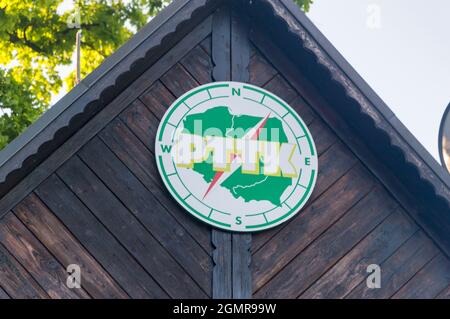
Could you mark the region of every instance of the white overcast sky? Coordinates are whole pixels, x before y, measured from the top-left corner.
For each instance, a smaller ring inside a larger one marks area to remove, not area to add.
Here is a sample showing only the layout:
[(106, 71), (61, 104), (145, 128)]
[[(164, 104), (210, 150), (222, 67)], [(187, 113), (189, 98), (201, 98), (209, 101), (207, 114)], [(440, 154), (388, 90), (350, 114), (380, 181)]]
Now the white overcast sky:
[[(411, 131), (432, 155), (439, 161), (438, 148), (438, 131), (442, 115), (450, 100), (450, 0), (315, 0), (308, 16), (341, 53), (388, 105), (398, 117)], [(72, 6), (72, 0), (65, 0), (60, 9), (64, 11)], [(66, 74), (72, 67), (64, 67), (61, 71)], [(66, 92), (62, 92), (52, 100), (55, 102)]]
[(308, 16), (358, 72), (388, 105), (399, 118), (434, 157), (438, 160), (438, 134), (440, 122), (445, 108), (450, 102), (450, 0), (315, 0)]

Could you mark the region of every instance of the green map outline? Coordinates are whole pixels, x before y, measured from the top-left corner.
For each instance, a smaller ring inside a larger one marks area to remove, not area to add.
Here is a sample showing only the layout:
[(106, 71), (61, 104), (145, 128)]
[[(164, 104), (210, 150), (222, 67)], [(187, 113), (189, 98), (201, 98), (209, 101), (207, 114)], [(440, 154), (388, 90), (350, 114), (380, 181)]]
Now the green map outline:
[[(235, 171), (224, 181), (219, 185), (231, 192), (234, 199), (242, 198), (245, 202), (256, 201), (268, 201), (275, 206), (281, 206), (281, 198), (284, 193), (293, 183), (293, 177), (273, 176), (269, 176), (261, 175), (264, 167), (262, 160), (259, 163), (260, 174), (243, 174), (240, 168)], [(217, 136), (223, 137), (242, 138), (244, 134), (257, 125), (264, 117), (260, 117), (238, 114), (232, 114), (228, 106), (216, 106), (205, 111), (205, 112), (188, 115), (183, 118), (184, 129), (183, 133), (195, 134), (204, 137), (209, 128), (213, 127), (217, 132)], [(265, 136), (260, 136), (259, 140), (273, 141), (272, 129), (276, 129), (280, 136), (275, 136), (277, 142), (283, 143), (287, 143), (288, 139), (284, 131), (283, 124), (277, 117), (269, 117), (265, 125)], [(196, 172), (202, 175), (205, 182), (210, 183), (217, 172), (213, 170), (212, 166), (211, 155), (206, 161), (201, 163), (195, 163), (192, 169)], [(202, 121), (202, 132), (195, 131), (195, 121)], [(241, 129), (238, 131), (232, 131), (237, 128)], [(231, 131), (235, 133), (234, 135), (230, 135)]]
[[(217, 83), (203, 85), (193, 92), (193, 90), (186, 93), (182, 96), (171, 106), (162, 119), (157, 133), (158, 139), (155, 144), (161, 143), (164, 132), (172, 113), (189, 97), (202, 91), (208, 91), (214, 88), (230, 88), (231, 84), (238, 85), (242, 88), (258, 92), (263, 96), (269, 97), (279, 104), (290, 113), (303, 130), (305, 136), (308, 140), (310, 148), (310, 154), (318, 159), (316, 155), (315, 146), (312, 140), (311, 134), (302, 121), (298, 114), (288, 105), (284, 103), (271, 93), (265, 90), (242, 83), (234, 82), (219, 82)], [(245, 229), (254, 229), (251, 231), (261, 230), (271, 228), (291, 218), (293, 213), (305, 204), (307, 199), (311, 196), (313, 187), (317, 178), (316, 169), (311, 169), (310, 179), (303, 196), (289, 212), (274, 220), (262, 224), (245, 226)], [(162, 159), (162, 155), (158, 155), (157, 165), (163, 177), (163, 180), (173, 197), (193, 215), (198, 215), (200, 219), (217, 224), (221, 228), (232, 228), (231, 225), (210, 218), (211, 212), (208, 217), (193, 208), (183, 199), (179, 195), (178, 191), (174, 189), (168, 178)], [(257, 101), (243, 97), (254, 102), (260, 104), (269, 109), (282, 118), (278, 113), (268, 106)], [(265, 215), (275, 209), (275, 208), (260, 213), (257, 215)], [(284, 203), (290, 198), (295, 190), (298, 186), (297, 185), (285, 200)], [(217, 212), (226, 214), (210, 207), (202, 202), (202, 204)], [(196, 105), (197, 106), (210, 100), (210, 98)], [(186, 189), (188, 189), (181, 179), (179, 179)], [(226, 98), (230, 96), (221, 96), (216, 98)], [(175, 167), (175, 174), (179, 175)], [(192, 110), (190, 109), (182, 118)], [(291, 131), (293, 129), (288, 125)]]

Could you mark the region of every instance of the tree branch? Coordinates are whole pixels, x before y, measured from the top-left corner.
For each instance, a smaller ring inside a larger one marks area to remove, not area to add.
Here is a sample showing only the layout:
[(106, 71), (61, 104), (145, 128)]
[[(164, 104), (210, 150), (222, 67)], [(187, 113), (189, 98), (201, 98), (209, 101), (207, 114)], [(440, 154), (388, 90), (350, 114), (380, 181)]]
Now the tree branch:
[(32, 49), (32, 50), (42, 54), (47, 54), (47, 52), (34, 43), (26, 39), (25, 32), (24, 35), (25, 36), (23, 39), (18, 37), (17, 34), (12, 34), (8, 32), (7, 35), (8, 33), (11, 42), (14, 43), (20, 43)]

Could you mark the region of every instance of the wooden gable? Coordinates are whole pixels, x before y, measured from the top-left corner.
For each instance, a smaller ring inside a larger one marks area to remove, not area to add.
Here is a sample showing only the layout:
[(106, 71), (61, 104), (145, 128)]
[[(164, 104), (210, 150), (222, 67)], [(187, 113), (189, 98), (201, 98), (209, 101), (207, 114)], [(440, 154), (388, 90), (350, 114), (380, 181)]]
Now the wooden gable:
[[(216, 1), (201, 14), (188, 15), (183, 32), (172, 25), (173, 32), (184, 33), (157, 51), (160, 56), (126, 86), (111, 93), (114, 97), (53, 151), (0, 201), (0, 298), (241, 298), (450, 298), (450, 262), (445, 251), (428, 228), (424, 227), (390, 184), (373, 168), (380, 159), (370, 153), (362, 157), (339, 131), (343, 130), (324, 108), (332, 108), (320, 90), (292, 60), (286, 49), (267, 33), (257, 18), (249, 19), (237, 2), (235, 7)], [(240, 80), (265, 88), (283, 98), (299, 113), (313, 134), (319, 156), (319, 174), (316, 188), (308, 203), (296, 217), (276, 228), (251, 235), (231, 234), (216, 230), (190, 216), (172, 198), (160, 179), (154, 157), (154, 140), (159, 122), (172, 102), (187, 91), (202, 84), (222, 80)], [(77, 263), (82, 268), (82, 289), (68, 289), (66, 266)], [(368, 289), (366, 285), (367, 267), (377, 263), (382, 269), (382, 289)]]

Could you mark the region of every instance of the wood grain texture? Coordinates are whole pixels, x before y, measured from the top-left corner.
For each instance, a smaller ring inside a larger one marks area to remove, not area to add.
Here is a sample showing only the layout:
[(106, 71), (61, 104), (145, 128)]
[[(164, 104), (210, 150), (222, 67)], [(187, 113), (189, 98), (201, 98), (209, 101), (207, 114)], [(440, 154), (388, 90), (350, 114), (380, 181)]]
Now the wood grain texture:
[(418, 230), (418, 226), (407, 217), (404, 212), (399, 209), (392, 214), (381, 224), (335, 265), (323, 276), (310, 287), (305, 293), (301, 295), (301, 298), (343, 298), (361, 282), (365, 278), (367, 266), (374, 264), (380, 265)]
[(20, 299), (47, 299), (49, 296), (20, 263), (8, 252), (4, 246), (0, 244), (0, 279), (1, 285), (4, 290), (11, 298)]
[(281, 98), (289, 104), (291, 102), (299, 95), (286, 80), (279, 74), (278, 74), (273, 78), (265, 85), (264, 86), (265, 89), (271, 92)]
[[(231, 77), (232, 81), (248, 83), (249, 79), (250, 48), (250, 44), (248, 36), (249, 32), (248, 27), (249, 23), (245, 15), (240, 14), (238, 8), (232, 6), (231, 13), (231, 47), (229, 60), (231, 61)], [(232, 233), (232, 277), (233, 299), (249, 299), (252, 295), (252, 276), (250, 267), (251, 263), (251, 251), (252, 234), (248, 234)], [(216, 46), (213, 50), (217, 50)]]
[[(86, 145), (79, 154), (82, 159), (96, 174), (125, 206), (170, 254), (205, 292), (209, 292), (211, 284), (210, 278), (211, 258), (179, 223), (161, 204), (157, 199), (100, 140), (96, 138)], [(192, 280), (188, 288), (200, 296), (202, 295)]]
[(140, 100), (136, 100), (133, 104), (128, 107), (119, 117), (119, 119), (114, 120), (110, 125), (106, 126), (104, 130), (99, 134), (100, 136), (105, 134), (105, 131), (108, 131), (108, 127), (113, 126), (121, 120), (135, 133), (149, 150), (154, 154), (155, 152), (155, 140), (157, 131), (159, 124), (159, 120), (155, 116)]
[(231, 65), (230, 61), (231, 47), (231, 15), (230, 11), (231, 9), (227, 4), (217, 9), (213, 16), (212, 27), (212, 51), (213, 71), (212, 75), (214, 81), (231, 81)]
[(169, 90), (176, 98), (178, 98), (190, 90), (198, 86), (198, 82), (193, 78), (191, 74), (189, 74), (182, 64), (177, 64), (166, 73), (161, 79), (161, 81)]
[(250, 250), (251, 248), (252, 234), (232, 234), (232, 277), (233, 299), (250, 299), (252, 295), (252, 275), (250, 267), (251, 265), (251, 254)]
[(212, 229), (212, 243), (214, 248), (213, 253), (213, 258), (214, 264), (212, 280), (212, 297), (215, 299), (231, 299), (233, 296), (232, 264), (232, 234), (218, 229)]
[(440, 253), (427, 264), (409, 281), (391, 298), (398, 299), (421, 299), (434, 298), (440, 294), (450, 283), (450, 262), (444, 254)]
[(212, 38), (211, 36), (207, 36), (200, 44), (200, 45), (205, 52), (210, 56), (211, 56), (212, 48)]
[(418, 231), (399, 248), (398, 250), (382, 263), (380, 264), (382, 277), (381, 288), (377, 289), (368, 289), (366, 280), (362, 280), (360, 284), (350, 293), (345, 297), (351, 299), (385, 299), (389, 298), (393, 295), (421, 269), (425, 265), (434, 257), (438, 254), (438, 250), (428, 237), (422, 231)]
[[(317, 178), (316, 185), (312, 195), (308, 202), (302, 210), (306, 210), (311, 203), (320, 196), (331, 186), (350, 170), (357, 162), (356, 160), (348, 150), (342, 143), (337, 143), (328, 148), (325, 153), (319, 154), (319, 169), (320, 173)], [(299, 217), (295, 217), (278, 227), (259, 233), (253, 235), (252, 248), (252, 252), (255, 253), (276, 234), (279, 232), (290, 223), (296, 220)], [(327, 143), (331, 141), (328, 139)]]
[[(308, 125), (314, 139), (319, 155), (319, 170), (322, 172), (318, 176), (315, 190), (312, 197), (309, 201), (308, 205), (333, 183), (344, 174), (356, 163), (356, 160), (343, 146), (334, 148), (331, 152), (327, 150), (336, 142), (336, 137), (331, 131), (315, 114), (307, 103), (295, 91), (270, 63), (260, 53), (256, 48), (255, 55), (251, 58), (250, 68), (250, 77), (252, 81), (261, 80), (255, 84), (263, 85), (267, 89), (275, 91), (285, 99), (290, 101), (291, 105), (300, 115)], [(253, 241), (252, 250), (255, 253), (276, 234), (282, 230), (292, 220), (276, 228), (256, 234)], [(321, 156), (325, 153), (328, 156)]]
[[(212, 30), (212, 50), (211, 54), (213, 64), (212, 77), (214, 81), (231, 81), (231, 8), (226, 5), (219, 8), (213, 15)], [(218, 229), (212, 229), (213, 257), (214, 262), (213, 275), (213, 298), (218, 299), (229, 299), (233, 298), (233, 261), (232, 234)]]
[[(417, 207), (414, 207), (414, 198), (408, 197), (406, 188), (401, 188), (393, 175), (388, 173), (386, 168), (383, 163), (378, 162), (376, 158), (367, 150), (367, 146), (360, 142), (358, 137), (351, 133), (348, 127), (333, 110), (329, 103), (325, 101), (320, 92), (320, 88), (314, 87), (289, 60), (263, 33), (257, 31), (251, 34), (251, 38), (257, 48), (271, 64), (271, 66), (275, 65), (281, 73), (289, 82), (302, 96), (306, 103), (314, 109), (314, 114), (318, 114), (320, 118), (324, 119), (337, 135), (344, 141), (359, 160), (369, 167), (370, 170), (401, 204), (408, 212), (412, 212), (412, 217), (417, 211)], [(394, 280), (401, 282), (408, 279), (402, 279), (401, 273), (406, 277), (413, 276), (416, 268), (425, 263), (430, 256), (427, 253), (435, 251), (436, 247), (434, 244), (427, 249), (416, 251), (410, 246), (407, 251), (399, 249), (399, 258), (409, 258), (407, 256), (411, 254), (413, 259), (409, 260), (408, 264), (398, 266), (399, 268), (394, 270)], [(398, 285), (402, 284), (394, 282), (390, 289), (398, 289)], [(445, 287), (442, 293), (445, 296)], [(315, 119), (310, 126), (314, 125)], [(360, 285), (364, 284), (359, 281)], [(356, 284), (360, 278), (354, 283)]]
[(142, 94), (139, 98), (149, 109), (160, 121), (167, 110), (170, 106), (175, 100), (175, 98), (161, 82), (158, 81), (152, 85), (147, 91)]
[(437, 299), (450, 299), (450, 285), (448, 286), (443, 290), (439, 294), (436, 298)]
[[(6, 154), (0, 173), (1, 178), (0, 189), (2, 196), (35, 168), (77, 131), (97, 112), (101, 109), (151, 66), (161, 59), (163, 55), (175, 45), (188, 38), (194, 29), (215, 10), (221, 1), (191, 0), (183, 0), (175, 3), (164, 10), (134, 37), (125, 44), (91, 74), (65, 98), (59, 103), (59, 107), (55, 108), (45, 116), (14, 144)], [(7, 214), (7, 210), (0, 210), (1, 215)]]
[(65, 225), (80, 242), (99, 262), (132, 298), (142, 299), (143, 298), (168, 298), (167, 294), (142, 267), (122, 245), (70, 190), (59, 177), (53, 175), (36, 189), (36, 193), (39, 197)]
[[(126, 88), (112, 101), (71, 137), (47, 159), (26, 177), (6, 195), (0, 199), (0, 217), (9, 211), (53, 173), (58, 167), (77, 152), (81, 147), (101, 130), (108, 123), (113, 119), (143, 93), (187, 53), (204, 39), (211, 34), (212, 17), (207, 17), (204, 21), (198, 22), (191, 32), (185, 35), (166, 52), (159, 59), (156, 63), (149, 68), (127, 88)], [(79, 100), (81, 104), (93, 96), (85, 96), (87, 97)], [(99, 94), (94, 90), (93, 94)]]
[(271, 65), (262, 56), (258, 51), (250, 60), (249, 69), (249, 83), (253, 84), (257, 86), (263, 86), (267, 83), (278, 73), (276, 69)]
[(234, 81), (248, 83), (250, 78), (249, 71), (251, 45), (249, 39), (249, 24), (248, 17), (240, 11), (238, 7), (233, 6), (231, 10), (231, 34), (230, 38), (231, 48), (230, 52), (231, 54), (231, 79)]
[(142, 140), (138, 139), (128, 127), (121, 120), (116, 120), (107, 127), (99, 136), (111, 150), (130, 170), (155, 196), (172, 216), (179, 221), (180, 225), (199, 243), (206, 253), (210, 255), (212, 250), (211, 246), (210, 227), (204, 223), (194, 218), (189, 214), (179, 205), (174, 200), (163, 184), (159, 175), (154, 158), (154, 153), (150, 152), (144, 145)]
[(77, 158), (73, 158), (68, 162), (57, 172), (61, 177), (74, 192), (93, 213), (120, 241), (152, 276), (165, 291), (173, 298), (194, 297), (203, 295), (200, 290), (192, 280), (180, 266), (155, 238), (146, 229), (108, 189), (81, 160)]
[(299, 96), (292, 101), (291, 101), (290, 105), (300, 116), (307, 126), (308, 125), (312, 123), (316, 118), (317, 117), (315, 113), (312, 109), (307, 103), (301, 96)]
[[(277, 234), (261, 249), (253, 255), (252, 263), (253, 267), (253, 287), (254, 291), (258, 291), (263, 286), (293, 259), (308, 245), (312, 242), (324, 231), (345, 214), (345, 212), (364, 197), (373, 187), (373, 180), (361, 166), (357, 166), (350, 171), (307, 208), (300, 213), (294, 221), (290, 223)], [(265, 296), (269, 293), (275, 295), (277, 290), (270, 285), (256, 294), (256, 297)]]
[(33, 235), (21, 222), (15, 215), (11, 214), (0, 221), (0, 241), (10, 252), (14, 252), (14, 255), (23, 266), (33, 277), (51, 298), (59, 299), (62, 298), (90, 298), (83, 288), (79, 289), (69, 289), (66, 284), (68, 275), (66, 271), (63, 267), (51, 254)]
[(196, 80), (200, 84), (206, 84), (212, 82), (212, 60), (211, 58), (200, 45), (199, 45), (188, 53), (180, 62), (184, 67)]
[(10, 299), (10, 297), (0, 286), (0, 300), (3, 300)]
[(298, 296), (317, 280), (333, 265), (349, 251), (362, 239), (374, 229), (380, 223), (391, 214), (397, 204), (388, 196), (384, 190), (377, 188), (367, 195), (353, 207), (309, 246), (292, 260), (271, 282), (257, 293), (260, 297), (295, 298)]
[[(18, 186), (12, 194), (0, 200), (0, 214), (8, 213), (8, 218), (0, 228), (0, 298), (100, 297), (167, 298), (245, 298), (252, 289), (256, 297), (355, 298), (450, 298), (449, 262), (433, 242), (402, 210), (410, 211), (413, 201), (395, 191), (397, 186), (382, 188), (392, 180), (379, 172), (386, 171), (351, 132), (321, 93), (321, 88), (313, 85), (266, 36), (251, 36), (254, 46), (247, 47), (240, 19), (226, 5), (187, 35), (139, 78), (119, 95)], [(154, 139), (159, 122), (175, 99), (200, 84), (224, 80), (244, 81), (266, 88), (286, 100), (301, 116), (312, 133), (318, 150), (320, 171), (315, 189), (307, 204), (298, 215), (279, 227), (250, 236), (234, 234), (214, 230), (191, 217), (173, 200), (161, 181), (154, 160)], [(73, 291), (64, 291), (65, 266), (74, 261), (89, 270), (83, 283), (84, 295), (69, 296)], [(382, 268), (382, 289), (366, 289), (367, 263), (379, 263)], [(245, 273), (250, 261), (249, 246), (253, 255), (253, 284)], [(92, 140), (79, 156), (74, 154)], [(400, 202), (402, 209), (392, 212)]]
[(109, 275), (60, 222), (45, 206), (36, 195), (31, 194), (22, 201), (13, 211), (21, 221), (58, 260), (64, 268), (72, 264), (80, 266), (82, 278), (81, 286), (94, 298), (127, 298), (128, 296)]

